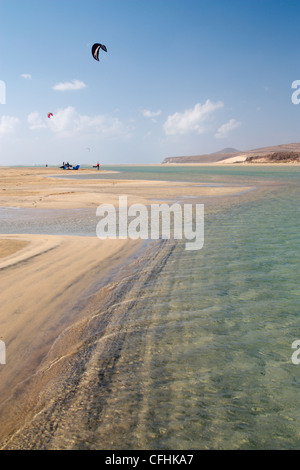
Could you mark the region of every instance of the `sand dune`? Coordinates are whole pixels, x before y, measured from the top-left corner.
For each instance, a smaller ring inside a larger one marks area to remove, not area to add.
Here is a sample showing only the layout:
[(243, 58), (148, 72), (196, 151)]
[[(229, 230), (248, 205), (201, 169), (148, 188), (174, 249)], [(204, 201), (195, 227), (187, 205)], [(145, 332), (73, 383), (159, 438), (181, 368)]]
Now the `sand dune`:
[(247, 155), (246, 154), (242, 154), (240, 155), (239, 155), (222, 160), (215, 163), (216, 164), (232, 164), (241, 163), (245, 161), (247, 157)]

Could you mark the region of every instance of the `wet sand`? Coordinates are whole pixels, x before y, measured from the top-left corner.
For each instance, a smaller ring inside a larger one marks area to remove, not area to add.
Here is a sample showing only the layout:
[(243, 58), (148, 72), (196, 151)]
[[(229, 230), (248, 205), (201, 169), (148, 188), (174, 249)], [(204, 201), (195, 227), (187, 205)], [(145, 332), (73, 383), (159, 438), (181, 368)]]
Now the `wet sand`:
[[(0, 259), (1, 302), (0, 325), (0, 334), (6, 345), (6, 365), (0, 366), (0, 395), (1, 437), (12, 430), (26, 415), (25, 411), (28, 407), (27, 399), (23, 395), (23, 385), (37, 373), (52, 347), (64, 331), (84, 317), (86, 308), (90, 298), (100, 289), (105, 288), (113, 276), (114, 270), (118, 272), (123, 263), (135, 252), (140, 243), (129, 240), (100, 241), (96, 238), (35, 235), (6, 235), (0, 239), (0, 251), (3, 244), (9, 243), (10, 248), (14, 247), (14, 252)], [(16, 389), (20, 408), (16, 407)]]

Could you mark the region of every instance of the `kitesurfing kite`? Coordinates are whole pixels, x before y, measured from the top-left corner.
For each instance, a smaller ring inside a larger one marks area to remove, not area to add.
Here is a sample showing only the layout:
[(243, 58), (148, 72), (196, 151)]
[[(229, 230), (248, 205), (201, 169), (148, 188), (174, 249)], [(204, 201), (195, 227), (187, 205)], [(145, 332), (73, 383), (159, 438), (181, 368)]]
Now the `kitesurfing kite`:
[(92, 47), (92, 54), (95, 60), (99, 61), (99, 55), (100, 49), (101, 49), (106, 52), (107, 52), (107, 50), (106, 46), (98, 43), (95, 43)]
[(49, 112), (48, 114), (48, 118), (50, 118), (52, 116), (53, 118), (53, 113)]

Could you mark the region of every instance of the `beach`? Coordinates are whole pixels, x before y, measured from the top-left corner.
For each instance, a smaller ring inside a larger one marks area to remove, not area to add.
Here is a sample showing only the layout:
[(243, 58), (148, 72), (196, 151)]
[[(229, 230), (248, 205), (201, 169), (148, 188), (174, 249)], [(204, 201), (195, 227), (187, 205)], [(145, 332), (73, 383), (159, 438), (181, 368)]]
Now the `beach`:
[[(0, 271), (2, 291), (1, 297), (0, 336), (6, 341), (9, 366), (2, 367), (0, 391), (1, 401), (1, 438), (10, 433), (27, 414), (16, 415), (13, 407), (7, 406), (17, 389), (20, 403), (26, 402), (20, 390), (21, 386), (37, 373), (57, 339), (62, 336), (67, 329), (75, 325), (87, 315), (86, 309), (93, 295), (105, 292), (108, 284), (114, 280), (110, 274), (131, 263), (131, 256), (141, 247), (141, 240), (100, 240), (96, 237), (38, 234), (8, 234), (0, 236)], [(209, 188), (187, 184), (157, 181), (120, 181), (116, 179), (110, 180), (90, 180), (60, 179), (55, 176), (62, 176), (62, 171), (51, 168), (1, 168), (2, 177), (0, 206), (9, 208), (44, 209), (67, 209), (94, 208), (103, 203), (117, 203), (119, 195), (126, 194), (130, 203), (139, 203), (148, 204), (153, 200), (159, 199), (169, 201), (183, 194), (190, 196), (224, 195), (233, 194), (241, 189), (233, 187)], [(85, 173), (98, 175), (100, 171), (86, 170)]]
[[(296, 180), (291, 179), (289, 185), (274, 182), (280, 173), (270, 173), (270, 184), (260, 184), (261, 176), (225, 177), (224, 184), (204, 184), (205, 174), (196, 182), (132, 179), (107, 171), (107, 179), (56, 179), (62, 172), (52, 168), (1, 168), (2, 178), (0, 207), (14, 218), (15, 227), (23, 226), (21, 215), (41, 220), (29, 233), (1, 233), (0, 238), (0, 266), (1, 288), (0, 339), (6, 343), (6, 364), (0, 366), (0, 416), (1, 422), (0, 449), (134, 449), (249, 448), (263, 438), (257, 430), (266, 412), (271, 426), (277, 422), (272, 407), (284, 406), (288, 397), (280, 397), (285, 387), (277, 385), (278, 396), (266, 406), (259, 401), (270, 389), (274, 380), (292, 380), (284, 353), (286, 346), (281, 329), (281, 304), (288, 290), (282, 283), (283, 269), (280, 259), (289, 262), (284, 275), (296, 273), (297, 255), (289, 256), (281, 239), (268, 244), (270, 236), (279, 233), (273, 214), (278, 205), (280, 191), (284, 218), (290, 203), (298, 193)], [(56, 235), (49, 229), (70, 215), (70, 219), (83, 213), (80, 223), (84, 223), (87, 211), (95, 212), (99, 204), (109, 203), (117, 206), (119, 196), (126, 194), (130, 203), (142, 203), (184, 201), (213, 201), (218, 211), (206, 216), (206, 239), (204, 249), (192, 254), (184, 250), (184, 244), (173, 240), (99, 240), (96, 236), (69, 234), (64, 225)], [(295, 279), (291, 276), (288, 289), (291, 306), (285, 305), (285, 311), (294, 313), (297, 308), (292, 296), (296, 290)], [(268, 323), (266, 349), (264, 345), (265, 325), (261, 324), (271, 310), (279, 315)], [(282, 424), (293, 426), (295, 410), (287, 410)], [(249, 409), (250, 428), (247, 436), (240, 424)], [(291, 234), (295, 233), (294, 217), (281, 223)], [(273, 358), (272, 344), (276, 346), (283, 370)], [(296, 326), (291, 316), (288, 342), (292, 340)], [(284, 431), (279, 429), (277, 446), (284, 446)], [(294, 250), (295, 241), (292, 235), (289, 250)], [(102, 172), (85, 170), (91, 177)], [(269, 293), (269, 270), (273, 274)], [(296, 446), (296, 435), (290, 442)], [(275, 246), (278, 259), (273, 256)], [(267, 439), (263, 446), (271, 445)]]

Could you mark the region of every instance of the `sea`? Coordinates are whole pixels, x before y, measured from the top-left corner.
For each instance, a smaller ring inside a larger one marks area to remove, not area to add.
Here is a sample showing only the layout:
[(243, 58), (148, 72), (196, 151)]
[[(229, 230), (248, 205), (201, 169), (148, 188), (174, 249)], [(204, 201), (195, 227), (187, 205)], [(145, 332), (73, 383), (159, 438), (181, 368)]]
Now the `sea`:
[[(61, 380), (49, 380), (47, 395), (40, 399), (38, 411), (9, 443), (7, 448), (127, 450), (258, 450), (275, 449), (300, 449), (300, 367), (300, 348), (295, 341), (300, 340), (300, 166), (173, 166), (163, 165), (127, 166), (103, 166), (119, 174), (79, 175), (75, 178), (100, 178), (152, 180), (192, 182), (200, 185), (221, 186), (240, 186), (242, 190), (233, 196), (202, 197), (194, 201), (204, 203), (204, 244), (201, 250), (187, 251), (183, 240), (163, 240), (148, 243), (143, 252), (114, 284), (104, 301), (93, 300), (92, 315), (77, 333), (78, 349), (61, 370)], [(95, 214), (86, 209), (61, 212), (34, 210), (2, 208), (0, 212), (2, 233), (59, 233), (79, 235), (95, 235)], [(243, 192), (243, 186), (252, 188)]]

